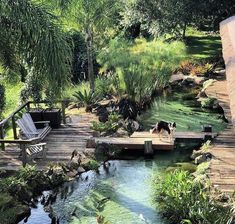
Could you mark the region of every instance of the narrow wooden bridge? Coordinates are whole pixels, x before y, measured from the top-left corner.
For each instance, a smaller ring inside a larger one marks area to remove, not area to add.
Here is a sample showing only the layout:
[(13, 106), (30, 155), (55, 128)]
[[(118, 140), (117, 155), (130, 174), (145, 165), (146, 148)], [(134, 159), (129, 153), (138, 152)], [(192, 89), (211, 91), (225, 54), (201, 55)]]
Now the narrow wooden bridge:
[(116, 146), (123, 149), (140, 150), (144, 150), (146, 154), (150, 154), (157, 150), (173, 150), (176, 142), (182, 141), (185, 142), (202, 142), (208, 139), (212, 139), (218, 135), (216, 133), (206, 132), (196, 133), (198, 132), (176, 132), (171, 140), (168, 136), (162, 136), (161, 139), (160, 139), (158, 134), (152, 134), (149, 132), (135, 132), (129, 137), (101, 137), (93, 138), (94, 144), (97, 145), (104, 143)]

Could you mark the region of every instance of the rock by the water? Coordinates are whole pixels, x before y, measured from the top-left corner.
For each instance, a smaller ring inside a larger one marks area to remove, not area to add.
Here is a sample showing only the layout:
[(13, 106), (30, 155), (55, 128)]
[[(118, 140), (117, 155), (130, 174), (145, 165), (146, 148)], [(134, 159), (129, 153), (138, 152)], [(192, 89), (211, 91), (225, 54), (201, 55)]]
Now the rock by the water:
[(114, 137), (124, 137), (128, 136), (128, 130), (127, 132), (124, 128), (120, 128), (111, 136)]
[(195, 158), (195, 164), (200, 164), (207, 161), (207, 157), (206, 154), (203, 154)]
[(85, 172), (85, 169), (84, 168), (80, 166), (79, 168), (78, 166), (77, 173), (80, 173), (78, 174)]
[(140, 131), (141, 127), (139, 123), (137, 121), (130, 119), (128, 119), (127, 124), (127, 130), (132, 133), (136, 131)]

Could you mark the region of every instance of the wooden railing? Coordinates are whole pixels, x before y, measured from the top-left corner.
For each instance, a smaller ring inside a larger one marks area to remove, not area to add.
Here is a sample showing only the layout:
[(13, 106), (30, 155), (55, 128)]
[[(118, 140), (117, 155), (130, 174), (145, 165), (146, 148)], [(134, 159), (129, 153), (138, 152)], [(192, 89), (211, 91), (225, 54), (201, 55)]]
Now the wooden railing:
[[(46, 104), (50, 102), (46, 101), (43, 101), (37, 102), (29, 101), (25, 103), (18, 108), (6, 118), (0, 122), (0, 141), (2, 150), (5, 150), (5, 143), (14, 143), (22, 145), (34, 143), (36, 139), (20, 140), (16, 140), (18, 139), (16, 123), (16, 115), (26, 108), (27, 111), (29, 111), (31, 107), (32, 104)], [(64, 100), (60, 101), (55, 101), (52, 103), (58, 104), (59, 102), (61, 109), (62, 124), (66, 124), (66, 117), (65, 113), (66, 103), (70, 103), (69, 102), (68, 100)], [(4, 139), (5, 137), (5, 133), (6, 127), (10, 122), (11, 121), (12, 130), (13, 132), (13, 136), (14, 140), (8, 140)]]

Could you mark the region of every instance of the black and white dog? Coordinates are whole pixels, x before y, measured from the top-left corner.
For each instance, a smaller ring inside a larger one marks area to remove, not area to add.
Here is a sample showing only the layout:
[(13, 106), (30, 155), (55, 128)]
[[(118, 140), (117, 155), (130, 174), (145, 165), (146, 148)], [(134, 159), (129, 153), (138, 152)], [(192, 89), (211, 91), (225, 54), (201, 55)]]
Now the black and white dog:
[(176, 129), (176, 124), (175, 122), (171, 123), (171, 122), (160, 121), (158, 122), (157, 122), (153, 129), (150, 130), (150, 133), (157, 133), (159, 134), (159, 138), (161, 139), (161, 135), (163, 132), (167, 132), (170, 139), (172, 140)]

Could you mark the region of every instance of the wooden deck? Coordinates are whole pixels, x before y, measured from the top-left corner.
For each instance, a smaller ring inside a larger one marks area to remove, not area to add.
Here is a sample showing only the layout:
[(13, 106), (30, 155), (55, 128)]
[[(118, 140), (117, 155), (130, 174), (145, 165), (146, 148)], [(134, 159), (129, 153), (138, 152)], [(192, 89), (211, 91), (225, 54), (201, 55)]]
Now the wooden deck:
[[(90, 128), (90, 122), (95, 119), (95, 116), (91, 114), (86, 114), (81, 116), (72, 116), (72, 123), (67, 125), (62, 125), (59, 129), (55, 129), (51, 131), (49, 135), (45, 138), (43, 142), (46, 142), (47, 154), (45, 160), (39, 159), (36, 164), (39, 169), (43, 169), (50, 163), (67, 162), (71, 159), (71, 154), (75, 149), (82, 154), (86, 148), (86, 142), (88, 138), (92, 137), (93, 132)], [(22, 163), (19, 157), (20, 150), (17, 145), (12, 145), (12, 144), (7, 146), (5, 151), (0, 151), (0, 170), (18, 170)]]
[(233, 192), (235, 189), (235, 129), (232, 125), (231, 121), (230, 102), (227, 89), (227, 82), (228, 81), (224, 80), (217, 81), (205, 91), (211, 97), (216, 97), (219, 101), (219, 103), (223, 109), (226, 117), (228, 119), (229, 123), (228, 127), (222, 132), (218, 136), (214, 141), (213, 148), (212, 146), (211, 152), (214, 157), (210, 164), (209, 176), (210, 176), (211, 183), (219, 189), (226, 192)]

